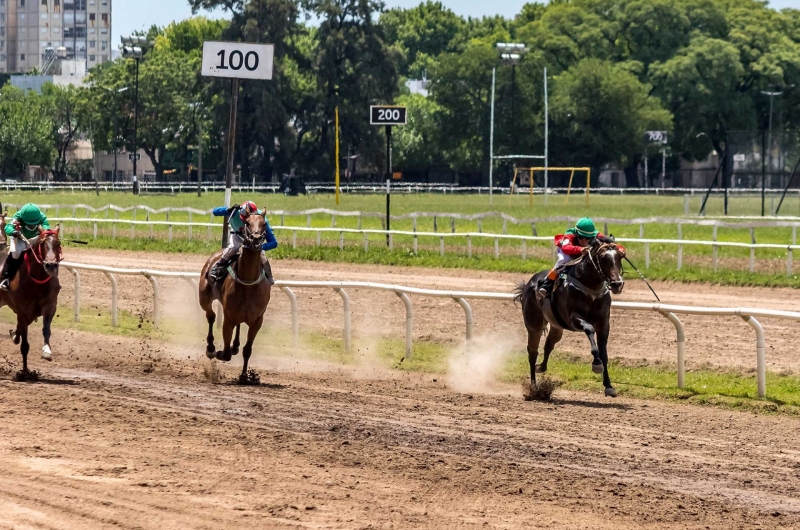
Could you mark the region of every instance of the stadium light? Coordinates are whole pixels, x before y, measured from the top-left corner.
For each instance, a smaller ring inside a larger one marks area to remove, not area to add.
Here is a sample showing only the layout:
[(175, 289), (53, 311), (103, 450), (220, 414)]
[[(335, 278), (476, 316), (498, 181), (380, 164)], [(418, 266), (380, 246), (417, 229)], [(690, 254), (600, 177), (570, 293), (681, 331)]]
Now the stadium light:
[(138, 92), (139, 64), (151, 43), (150, 44), (145, 36), (121, 36), (123, 58), (135, 60), (135, 77), (134, 100), (134, 119), (133, 142), (133, 175), (135, 180), (137, 176), (137, 167), (138, 151), (137, 147), (138, 111)]

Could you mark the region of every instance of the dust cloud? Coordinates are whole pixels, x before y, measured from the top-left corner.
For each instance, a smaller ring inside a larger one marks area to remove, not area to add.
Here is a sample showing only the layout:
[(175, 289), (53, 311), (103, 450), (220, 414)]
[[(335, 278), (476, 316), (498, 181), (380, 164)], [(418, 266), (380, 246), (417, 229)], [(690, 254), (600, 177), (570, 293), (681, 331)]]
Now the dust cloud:
[(487, 334), (474, 338), (469, 344), (465, 343), (452, 351), (448, 360), (448, 370), (446, 378), (449, 387), (457, 392), (495, 394), (508, 392), (508, 386), (499, 381), (500, 374), (516, 343), (510, 338), (496, 334)]

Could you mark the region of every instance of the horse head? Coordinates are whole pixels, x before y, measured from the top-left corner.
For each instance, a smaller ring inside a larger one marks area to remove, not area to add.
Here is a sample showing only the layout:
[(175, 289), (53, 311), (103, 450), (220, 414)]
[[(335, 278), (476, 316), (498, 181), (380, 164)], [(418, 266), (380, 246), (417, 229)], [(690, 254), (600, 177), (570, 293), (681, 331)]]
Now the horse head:
[(46, 273), (52, 277), (58, 277), (59, 265), (63, 259), (61, 243), (59, 238), (60, 230), (60, 224), (54, 229), (41, 232), (33, 249), (37, 261), (40, 261)]
[(589, 255), (592, 262), (602, 278), (608, 285), (612, 293), (616, 295), (621, 293), (624, 287), (622, 260), (625, 255), (623, 250), (614, 243), (602, 243), (596, 240)]
[(243, 238), (245, 247), (259, 250), (266, 238), (266, 220), (264, 215), (260, 214), (251, 214), (245, 222)]

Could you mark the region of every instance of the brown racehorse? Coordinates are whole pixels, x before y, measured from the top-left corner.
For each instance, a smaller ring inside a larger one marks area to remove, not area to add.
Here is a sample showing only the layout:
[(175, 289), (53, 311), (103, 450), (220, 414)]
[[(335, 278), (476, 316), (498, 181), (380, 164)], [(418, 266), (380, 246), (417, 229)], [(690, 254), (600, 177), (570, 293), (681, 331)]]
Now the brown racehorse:
[(15, 345), (21, 343), (20, 350), (23, 360), (22, 376), (28, 375), (27, 355), (29, 351), (28, 334), (28, 326), (39, 318), (43, 316), (43, 329), (44, 345), (42, 349), (42, 358), (49, 361), (53, 359), (49, 343), (51, 332), (51, 324), (56, 312), (58, 295), (61, 288), (58, 276), (59, 264), (63, 259), (61, 245), (59, 238), (60, 226), (53, 230), (42, 231), (38, 237), (31, 241), (31, 248), (24, 252), (24, 261), (10, 285), (9, 291), (0, 291), (0, 307), (7, 305), (17, 316), (17, 328), (12, 334)]
[[(261, 262), (261, 246), (266, 237), (266, 221), (264, 215), (254, 214), (247, 219), (243, 236), (244, 242), (235, 265), (229, 267), (233, 272), (217, 283), (208, 279), (208, 272), (221, 256), (222, 250), (218, 251), (209, 258), (203, 268), (199, 286), (199, 299), (201, 307), (205, 311), (208, 324), (207, 347), (206, 353), (209, 358), (216, 358), (226, 362), (231, 360), (231, 356), (238, 353), (240, 329), (242, 322), (248, 326), (247, 340), (243, 350), (243, 367), (239, 382), (246, 382), (248, 362), (252, 352), (252, 344), (263, 323), (263, 317), (270, 300), (271, 284), (266, 279)], [(224, 346), (222, 351), (215, 351), (213, 331), (213, 327), (216, 317), (212, 307), (213, 300), (220, 300), (224, 317), (222, 329)], [(233, 339), (234, 327), (236, 333)]]

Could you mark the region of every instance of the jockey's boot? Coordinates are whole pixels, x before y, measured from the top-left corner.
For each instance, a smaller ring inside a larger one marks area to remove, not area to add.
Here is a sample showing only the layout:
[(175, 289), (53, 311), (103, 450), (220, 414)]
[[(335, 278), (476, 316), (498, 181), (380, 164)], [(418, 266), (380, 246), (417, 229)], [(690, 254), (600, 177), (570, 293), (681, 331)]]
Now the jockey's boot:
[(275, 283), (271, 269), (271, 266), (269, 262), (266, 257), (262, 255), (262, 264), (265, 274), (266, 278), (270, 285), (274, 285)]
[(227, 264), (226, 260), (220, 258), (212, 267), (209, 272), (209, 277), (215, 282), (219, 280)]
[(21, 253), (20, 257), (15, 259), (11, 254), (9, 254), (3, 266), (2, 272), (0, 272), (0, 290), (7, 291), (9, 290), (10, 284), (17, 272), (23, 259), (23, 255)]
[(539, 300), (543, 299), (551, 294), (553, 289), (554, 283), (558, 276), (556, 269), (552, 269), (548, 274), (545, 279), (540, 285), (537, 294)]

